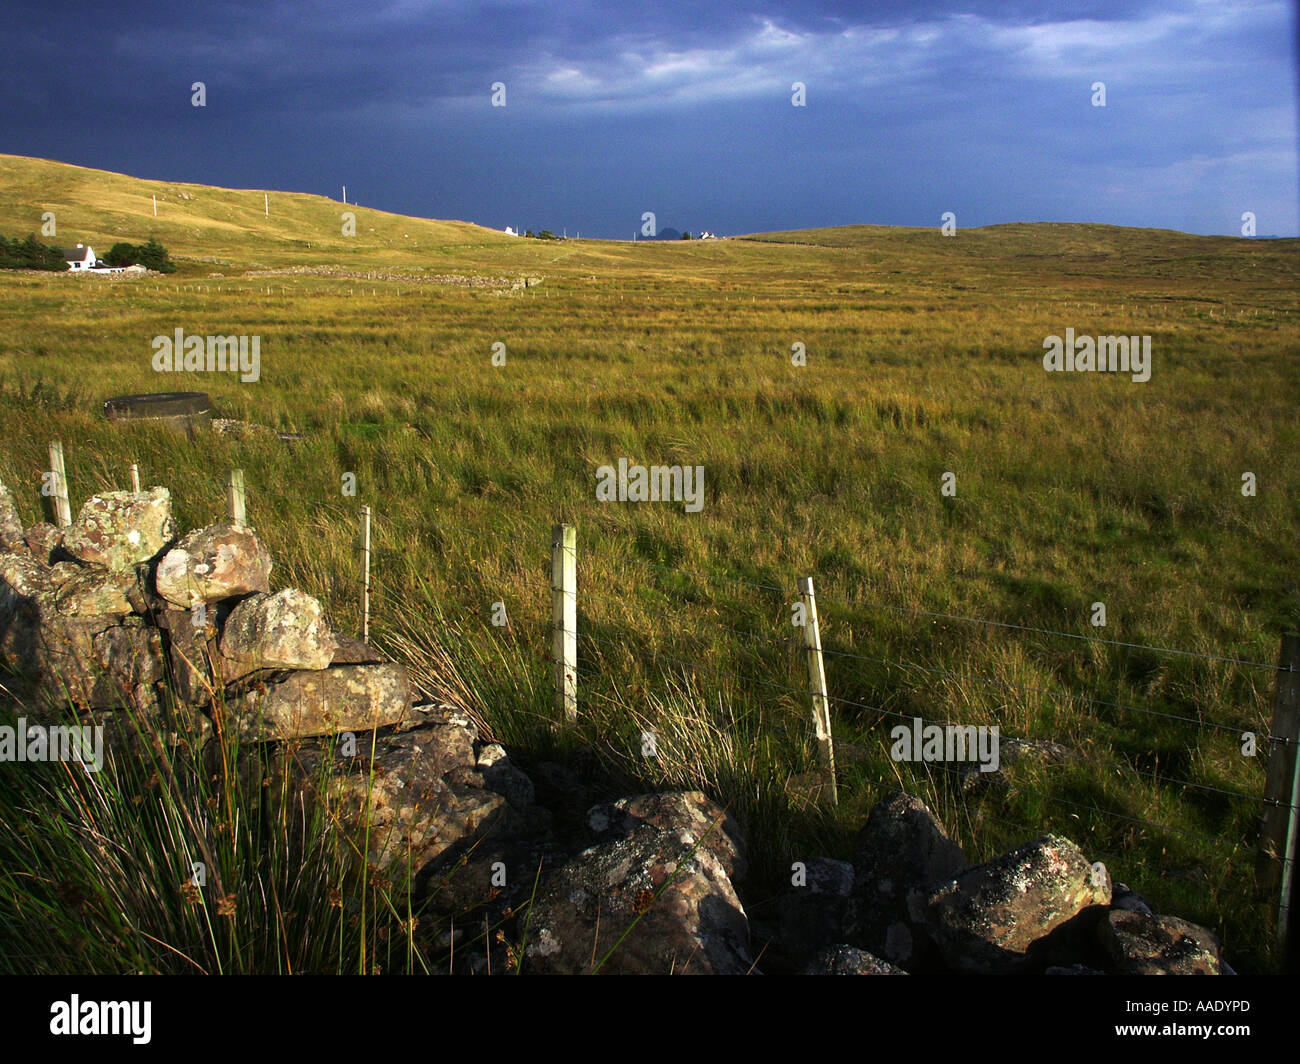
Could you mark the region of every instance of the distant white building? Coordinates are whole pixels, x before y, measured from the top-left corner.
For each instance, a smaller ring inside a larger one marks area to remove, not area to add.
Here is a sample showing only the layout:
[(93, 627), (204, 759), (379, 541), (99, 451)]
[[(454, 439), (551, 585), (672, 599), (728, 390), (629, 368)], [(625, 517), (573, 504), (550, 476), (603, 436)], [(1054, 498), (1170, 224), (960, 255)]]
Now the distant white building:
[(707, 239), (718, 239), (716, 235), (708, 231), (704, 231), (699, 235), (698, 239), (704, 240)]
[(96, 265), (97, 259), (92, 248), (78, 243), (75, 248), (65, 248), (62, 253), (64, 260), (68, 262), (69, 269), (73, 271), (82, 271), (91, 269)]
[(513, 227), (507, 226), (504, 230), (505, 235), (518, 236), (517, 231)]

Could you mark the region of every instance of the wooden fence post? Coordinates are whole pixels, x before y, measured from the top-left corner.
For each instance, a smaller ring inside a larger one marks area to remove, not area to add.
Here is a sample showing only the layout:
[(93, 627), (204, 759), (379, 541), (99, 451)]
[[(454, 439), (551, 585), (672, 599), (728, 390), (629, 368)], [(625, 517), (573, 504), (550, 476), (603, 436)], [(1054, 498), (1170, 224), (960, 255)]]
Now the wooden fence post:
[(553, 677), (557, 712), (561, 713), (565, 722), (574, 723), (577, 719), (577, 621), (576, 598), (576, 530), (573, 526), (561, 524), (554, 527), (552, 539), (553, 647)]
[(243, 469), (232, 469), (228, 477), (227, 492), (228, 517), (231, 524), (242, 526), (246, 525), (246, 498), (244, 474)]
[(60, 527), (68, 527), (71, 523), (71, 515), (64, 460), (63, 447), (61, 441), (50, 442), (49, 448), (50, 468), (53, 478), (53, 495), (56, 524)]
[(799, 578), (798, 586), (805, 610), (804, 625), (804, 640), (807, 651), (809, 681), (815, 730), (822, 769), (833, 805), (838, 805), (838, 799), (829, 703), (819, 629), (819, 624), (812, 578)]
[(137, 463), (132, 463), (130, 469), (132, 492), (138, 494), (140, 490), (139, 468)]
[(1300, 803), (1300, 635), (1289, 633), (1283, 636), (1276, 682), (1275, 699), (1269, 735), (1286, 741), (1272, 744), (1269, 754), (1265, 790), (1267, 805), (1261, 819), (1257, 872), (1259, 885), (1265, 897), (1276, 892), (1278, 899), (1278, 935), (1289, 965), (1296, 965), (1297, 921), (1300, 915), (1292, 911), (1296, 898), (1297, 837), (1300, 832), (1300, 820), (1295, 811)]
[(362, 592), (362, 612), (363, 616), (362, 641), (368, 645), (369, 640), (370, 602), (371, 538), (371, 508), (366, 505), (361, 508), (362, 520), (362, 537), (363, 569)]

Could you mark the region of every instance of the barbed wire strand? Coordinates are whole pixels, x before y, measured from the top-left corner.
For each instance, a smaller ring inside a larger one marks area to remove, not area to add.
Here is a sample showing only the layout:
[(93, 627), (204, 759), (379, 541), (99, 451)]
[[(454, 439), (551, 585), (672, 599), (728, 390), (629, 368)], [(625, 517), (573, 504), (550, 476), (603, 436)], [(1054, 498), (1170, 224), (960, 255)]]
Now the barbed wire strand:
[(1083, 635), (1000, 621), (949, 614), (909, 607), (903, 607), (825, 596), (818, 592), (817, 597), (819, 604), (824, 600), (833, 604), (906, 613), (914, 615), (982, 625), (1092, 643), (1211, 661), (1278, 671), (1290, 671), (1278, 665), (1175, 648), (1163, 647)]
[[(892, 605), (838, 597), (818, 592), (816, 601), (867, 609), (876, 609), (965, 623), (969, 623), (1106, 645), (1277, 671), (1289, 671), (1279, 665), (1232, 657), (1084, 635), (1013, 623)], [(788, 594), (798, 594), (794, 588), (754, 583), (724, 574), (710, 574), (618, 556), (617, 560), (640, 566), (693, 576), (708, 580), (725, 581), (764, 590)], [(585, 546), (584, 551), (615, 560), (614, 555)]]
[[(823, 654), (890, 665), (961, 679), (970, 679), (980, 683), (1004, 686), (1025, 693), (1043, 694), (1053, 697), (1082, 701), (1090, 704), (1122, 709), (1227, 732), (1237, 735), (1245, 729), (1154, 710), (1129, 704), (1044, 688), (1028, 687), (974, 674), (967, 675), (953, 671), (900, 661), (823, 648)], [(1272, 742), (1285, 744), (1298, 742), (1286, 737), (1267, 735), (1267, 739)]]
[[(1063, 756), (1110, 771), (1128, 771), (1166, 786), (1176, 786), (1203, 792), (1260, 803), (1270, 807), (1293, 808), (1289, 805), (1265, 797), (1161, 775), (1143, 770), (1132, 765), (1100, 761), (1062, 747)], [(751, 676), (696, 662), (686, 661), (658, 651), (646, 651), (658, 658), (685, 667), (700, 669), (716, 676), (724, 674), (735, 680), (768, 685), (806, 698), (811, 697), (808, 690), (763, 681)], [(917, 714), (907, 715), (901, 712), (829, 694), (827, 700), (877, 713), (903, 721), (915, 719)], [(628, 645), (593, 636), (589, 633), (571, 633), (566, 630), (566, 634), (572, 634), (600, 645), (629, 650)], [(999, 734), (1000, 740), (1032, 746), (1037, 741), (1014, 735)], [(952, 722), (945, 720), (942, 725), (949, 726)]]
[[(1296, 810), (1292, 805), (1263, 797), (1146, 772), (1131, 765), (1124, 765), (1128, 771), (1168, 786), (1175, 786), (1259, 803), (1272, 807)], [(774, 683), (699, 662), (692, 662), (653, 650), (640, 652), (682, 667), (700, 670), (715, 676), (725, 675), (732, 679), (768, 686), (807, 698), (811, 696), (807, 690)], [(828, 694), (829, 701), (866, 710), (904, 721), (912, 721), (918, 714), (911, 715)], [(633, 654), (638, 653), (623, 643), (618, 643), (584, 633), (575, 633), (564, 630), (566, 634), (572, 634), (600, 645), (622, 650)], [(1066, 750), (1065, 754), (1076, 760), (1108, 770), (1121, 771), (1121, 766), (1086, 757)], [(1035, 741), (1012, 735), (1003, 737), (1000, 733), (999, 739), (1032, 746)], [(1157, 827), (1164, 827), (1152, 821), (1141, 821)], [(944, 720), (943, 726), (949, 726), (952, 722)], [(1051, 796), (1039, 795), (1049, 800)], [(1169, 830), (1184, 830), (1170, 827)]]

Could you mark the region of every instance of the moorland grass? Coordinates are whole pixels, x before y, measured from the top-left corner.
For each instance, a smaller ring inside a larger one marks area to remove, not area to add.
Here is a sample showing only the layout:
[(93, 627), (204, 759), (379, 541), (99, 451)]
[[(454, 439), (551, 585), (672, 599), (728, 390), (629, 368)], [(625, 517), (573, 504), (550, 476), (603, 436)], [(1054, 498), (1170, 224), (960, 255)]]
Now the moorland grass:
[[(0, 274), (0, 479), (16, 488), (25, 520), (36, 521), (48, 440), (64, 440), (74, 509), (93, 491), (125, 486), (129, 463), (171, 490), (183, 529), (220, 518), (228, 469), (246, 470), (250, 516), (278, 563), (272, 580), (319, 594), (339, 627), (358, 632), (358, 506), (375, 509), (373, 640), (408, 663), (430, 692), (452, 688), (524, 765), (559, 756), (608, 789), (700, 786), (743, 819), (755, 850), (745, 900), (759, 906), (787, 881), (792, 860), (847, 855), (869, 807), (891, 786), (921, 793), (973, 856), (984, 858), (1049, 829), (1068, 836), (1163, 910), (1212, 926), (1245, 969), (1273, 965), (1270, 907), (1253, 896), (1252, 853), (1264, 762), (1241, 756), (1239, 732), (1267, 730), (1280, 633), (1300, 626), (1294, 365), (1300, 339), (1299, 241), (1257, 241), (1089, 225), (1007, 225), (957, 233), (861, 226), (672, 245), (529, 241), (433, 222), (420, 249), (401, 247), (360, 225), (353, 244), (329, 236), (331, 206), (283, 199), (294, 233), (267, 230), (252, 211), (236, 232), (219, 189), (175, 205), (176, 229), (157, 229), (181, 273), (138, 281)], [(1064, 763), (1017, 765), (1009, 792), (974, 798), (949, 775), (890, 761), (888, 728), (912, 716), (981, 725), (1066, 746)], [(549, 533), (559, 520), (578, 526), (581, 722), (557, 730), (549, 686)], [(305, 437), (183, 440), (158, 429), (106, 424), (96, 404), (113, 393), (178, 389), (208, 390), (220, 413)], [(796, 578), (815, 577), (840, 759), (840, 809), (819, 802), (804, 664), (790, 620)], [(261, 335), (262, 379), (153, 373), (149, 339), (175, 330)], [(595, 469), (617, 460), (705, 467), (706, 507), (596, 503)], [(1043, 372), (1043, 339), (1071, 327), (1079, 334), (1150, 334), (1152, 379)], [(1264, 668), (934, 617), (939, 613), (1260, 663)], [(138, 188), (115, 177), (103, 195), (134, 238), (147, 235)], [(444, 274), (543, 278), (522, 290), (425, 283)], [(17, 179), (3, 202), (38, 205), (39, 175)], [(354, 275), (244, 274), (303, 265)], [(66, 195), (93, 206), (95, 181), (84, 177)], [(342, 473), (357, 474), (358, 497), (341, 495)], [(657, 757), (641, 756), (645, 730), (656, 732)], [(1091, 626), (1092, 603), (1106, 603), (1107, 626)], [(495, 602), (505, 603), (507, 627), (490, 624)], [(793, 344), (806, 344), (807, 366), (791, 365)], [(1242, 473), (1255, 474), (1257, 495), (1242, 495)]]

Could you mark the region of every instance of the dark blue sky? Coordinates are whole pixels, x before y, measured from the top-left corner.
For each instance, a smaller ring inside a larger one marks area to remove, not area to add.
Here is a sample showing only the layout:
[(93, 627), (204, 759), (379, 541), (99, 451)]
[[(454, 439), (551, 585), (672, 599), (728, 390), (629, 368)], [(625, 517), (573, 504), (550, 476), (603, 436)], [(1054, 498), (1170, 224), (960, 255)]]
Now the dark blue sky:
[[(1238, 235), (1243, 211), (1255, 212), (1259, 235), (1298, 235), (1296, 17), (1292, 3), (1263, 0), (1072, 0), (700, 3), (407, 0), (188, 2), (177, 0), (5, 0), (0, 90), (0, 150), (168, 180), (322, 193), (401, 213), (628, 238), (651, 210), (662, 227), (730, 233), (849, 223), (937, 225), (947, 210), (964, 226), (1014, 221), (1088, 221)], [(206, 84), (207, 107), (190, 105), (194, 81)], [(791, 106), (795, 81), (806, 85), (806, 107)], [(1096, 81), (1105, 82), (1106, 107), (1091, 106)], [(505, 107), (491, 106), (494, 82), (505, 83)]]

